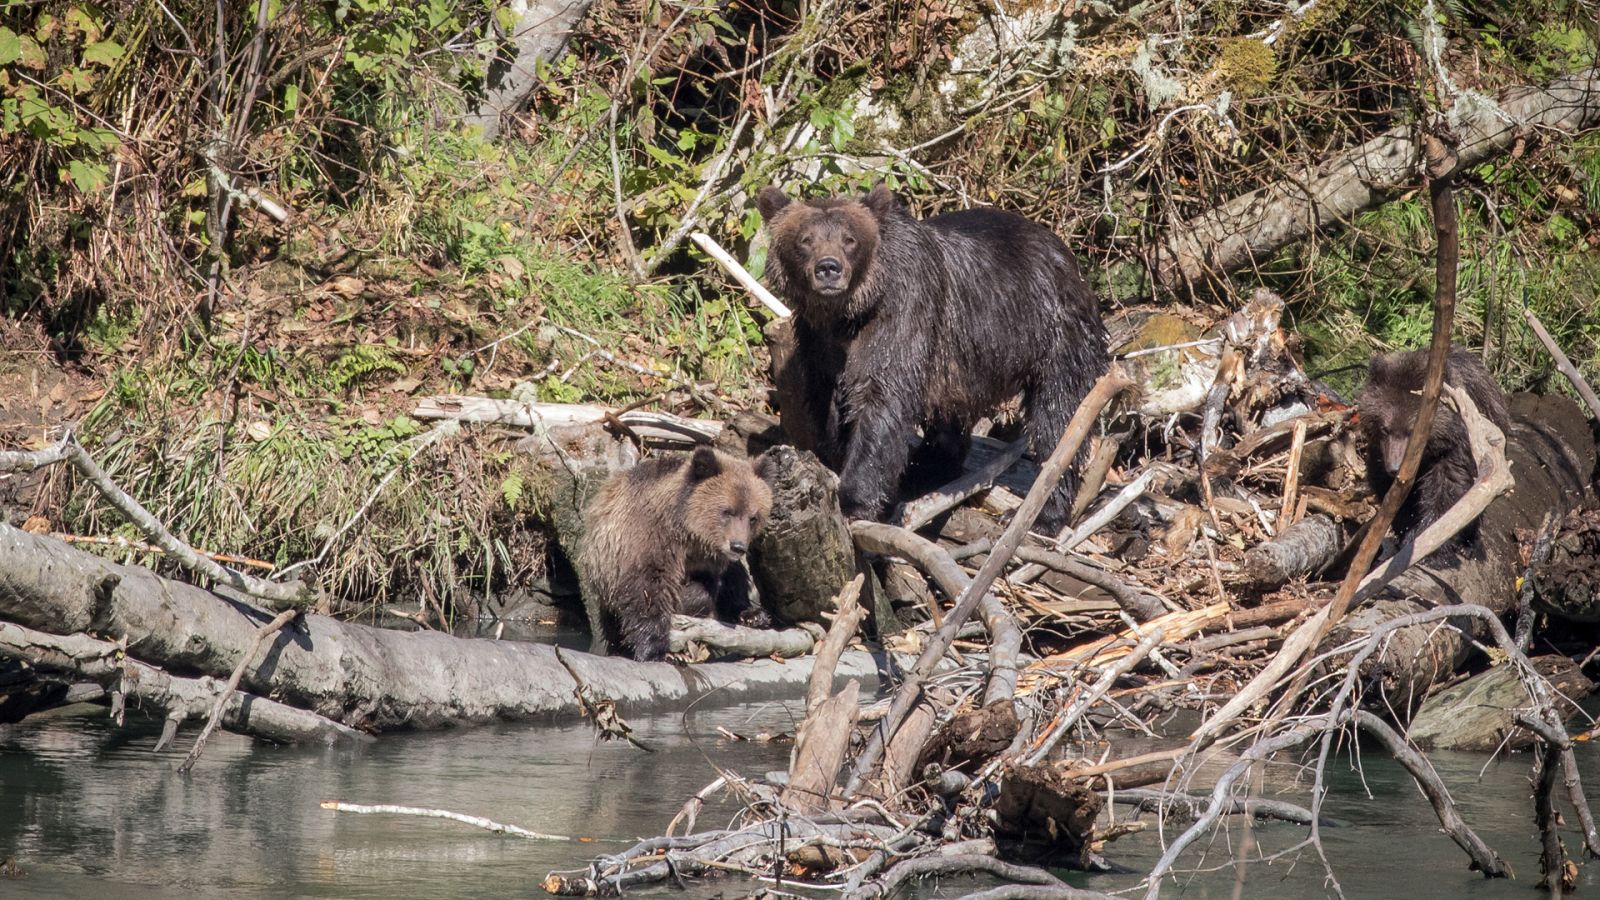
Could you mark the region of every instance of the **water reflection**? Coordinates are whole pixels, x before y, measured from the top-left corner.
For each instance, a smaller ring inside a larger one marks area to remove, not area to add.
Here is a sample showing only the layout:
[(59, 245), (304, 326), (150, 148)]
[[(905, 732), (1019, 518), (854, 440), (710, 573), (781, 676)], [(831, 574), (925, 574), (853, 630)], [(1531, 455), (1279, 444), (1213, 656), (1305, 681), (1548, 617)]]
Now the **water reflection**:
[[(152, 757), (158, 727), (150, 721), (115, 730), (102, 718), (46, 718), (0, 729), (0, 857), (14, 855), (29, 875), (18, 881), (0, 879), (0, 897), (94, 897), (115, 890), (118, 900), (152, 897), (467, 897), (538, 893), (537, 882), (551, 869), (577, 868), (598, 853), (659, 832), (684, 799), (716, 776), (713, 763), (751, 774), (786, 766), (789, 746), (733, 743), (716, 736), (719, 725), (741, 733), (790, 730), (794, 705), (770, 704), (756, 708), (641, 717), (633, 724), (660, 752), (647, 756), (620, 744), (597, 744), (582, 722), (532, 724), (389, 736), (372, 746), (357, 748), (272, 748), (223, 733), (214, 736), (200, 765), (186, 778), (174, 772), (188, 744)], [(1353, 824), (1325, 832), (1327, 850), (1347, 897), (1531, 897), (1538, 878), (1538, 843), (1531, 819), (1526, 754), (1488, 764), (1477, 754), (1436, 754), (1434, 759), (1471, 825), (1517, 869), (1517, 880), (1487, 882), (1467, 870), (1465, 856), (1444, 836), (1409, 777), (1379, 753), (1364, 757), (1364, 778), (1343, 758), (1333, 765), (1328, 815)], [(1312, 852), (1245, 867), (1243, 888), (1235, 895), (1234, 851), (1252, 841), (1257, 858), (1302, 840), (1305, 829), (1280, 823), (1244, 827), (1235, 819), (1185, 864), (1214, 870), (1170, 886), (1166, 895), (1188, 898), (1331, 896), (1321, 865)], [(599, 843), (553, 844), (503, 837), (438, 820), (328, 813), (317, 806), (323, 799), (443, 807), (544, 831), (595, 838)], [(1146, 871), (1161, 852), (1154, 829), (1110, 845), (1108, 857)], [(1130, 887), (1138, 878), (1074, 875), (1073, 882), (1105, 891)], [(741, 895), (744, 882), (715, 881), (697, 885), (689, 896)], [(1592, 746), (1579, 745), (1580, 761), (1589, 785), (1600, 784), (1600, 759)], [(722, 826), (734, 810), (726, 801), (709, 805), (699, 819), (702, 828)], [(1292, 783), (1299, 771), (1283, 764), (1266, 778), (1267, 796)], [(1600, 889), (1592, 867), (1582, 875), (1587, 894)], [(949, 884), (924, 892), (955, 896), (963, 886)], [(1569, 852), (1581, 849), (1576, 833), (1568, 833)], [(1300, 788), (1283, 799), (1302, 800)]]
[[(716, 776), (709, 759), (748, 773), (786, 766), (788, 746), (727, 742), (714, 733), (718, 724), (741, 733), (792, 727), (789, 709), (774, 703), (752, 712), (735, 710), (636, 719), (635, 727), (659, 752), (648, 756), (622, 744), (597, 744), (585, 723), (539, 724), (395, 735), (363, 748), (272, 748), (221, 732), (212, 737), (202, 761), (187, 778), (175, 774), (188, 744), (152, 757), (158, 726), (146, 721), (115, 730), (102, 719), (47, 719), (0, 727), (0, 857), (15, 856), (28, 875), (17, 881), (0, 880), (0, 895), (80, 897), (115, 888), (128, 896), (485, 896), (532, 890), (549, 869), (576, 867), (604, 848), (660, 831), (682, 800)], [(620, 842), (613, 845), (540, 843), (502, 837), (439, 820), (330, 813), (317, 805), (323, 799), (442, 807), (549, 832)], [(732, 807), (710, 804), (700, 820), (708, 828), (725, 820)]]

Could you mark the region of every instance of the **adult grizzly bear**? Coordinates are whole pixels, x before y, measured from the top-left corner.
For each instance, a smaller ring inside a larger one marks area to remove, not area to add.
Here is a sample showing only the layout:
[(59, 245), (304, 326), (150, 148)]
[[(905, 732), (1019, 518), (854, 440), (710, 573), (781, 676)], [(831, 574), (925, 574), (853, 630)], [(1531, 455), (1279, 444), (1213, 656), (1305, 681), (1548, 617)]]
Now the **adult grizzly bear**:
[[(1395, 480), (1419, 406), (1429, 351), (1421, 350), (1376, 356), (1370, 361), (1367, 382), (1357, 400), (1364, 443), (1369, 486), (1380, 501)], [(1402, 543), (1435, 522), (1464, 495), (1477, 478), (1477, 468), (1461, 416), (1441, 397), (1413, 488), (1393, 520), (1392, 531)], [(1506, 433), (1511, 425), (1505, 396), (1476, 354), (1453, 347), (1446, 361), (1445, 382), (1467, 392), (1483, 416)], [(1463, 552), (1475, 555), (1479, 552), (1478, 522), (1474, 521), (1439, 549), (1435, 556), (1445, 559)]]
[(659, 660), (666, 654), (672, 615), (679, 613), (720, 618), (757, 627), (769, 625), (765, 611), (750, 602), (748, 575), (740, 562), (770, 512), (772, 497), (766, 481), (766, 454), (753, 463), (702, 446), (689, 456), (655, 457), (610, 478), (586, 509), (586, 531), (577, 562), (583, 590), (599, 610), (602, 633), (612, 653), (624, 653), (638, 660)]
[[(757, 203), (770, 237), (766, 278), (771, 288), (795, 308), (794, 351), (779, 379), (797, 387), (784, 393), (790, 408), (780, 410), (792, 433), (814, 439), (820, 459), (840, 474), (840, 502), (847, 516), (871, 519), (883, 515), (907, 466), (917, 426), (923, 426), (923, 453), (936, 462), (959, 463), (966, 451), (970, 426), (1000, 403), (1021, 391), (1030, 452), (1040, 460), (1049, 454), (1095, 379), (1108, 368), (1107, 339), (1095, 298), (1070, 251), (1053, 232), (1016, 214), (985, 208), (948, 213), (921, 221), (912, 218), (881, 183), (864, 197), (795, 202), (774, 186), (761, 190)], [(1076, 466), (1057, 487), (1038, 522), (1042, 529), (1057, 530), (1064, 522), (1077, 481)]]

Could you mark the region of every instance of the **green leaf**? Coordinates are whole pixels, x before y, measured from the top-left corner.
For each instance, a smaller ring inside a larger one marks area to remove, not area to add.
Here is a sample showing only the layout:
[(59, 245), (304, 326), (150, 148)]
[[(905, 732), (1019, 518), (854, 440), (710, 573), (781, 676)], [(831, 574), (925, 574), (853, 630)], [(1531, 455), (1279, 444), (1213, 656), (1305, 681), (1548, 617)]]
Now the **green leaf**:
[(26, 35), (19, 35), (18, 39), (20, 47), (20, 65), (37, 70), (43, 69), (46, 64), (46, 55), (40, 44), (33, 37)]
[(515, 510), (524, 492), (524, 481), (520, 474), (512, 472), (502, 482), (500, 486), (502, 496), (508, 508)]
[(105, 40), (86, 45), (83, 52), (83, 64), (97, 64), (109, 67), (124, 56), (124, 50), (121, 45), (113, 41)]
[(68, 165), (68, 173), (71, 180), (82, 193), (91, 193), (105, 184), (109, 176), (109, 168), (103, 164), (80, 160), (71, 160)]
[(300, 97), (300, 93), (296, 85), (290, 84), (285, 87), (284, 93), (283, 108), (285, 113), (292, 114), (296, 112), (299, 104)]
[(93, 88), (94, 78), (84, 69), (74, 67), (64, 70), (58, 77), (57, 81), (63, 89), (74, 94), (86, 94)]
[(22, 50), (20, 39), (17, 33), (6, 27), (0, 25), (0, 66), (9, 65), (21, 58)]

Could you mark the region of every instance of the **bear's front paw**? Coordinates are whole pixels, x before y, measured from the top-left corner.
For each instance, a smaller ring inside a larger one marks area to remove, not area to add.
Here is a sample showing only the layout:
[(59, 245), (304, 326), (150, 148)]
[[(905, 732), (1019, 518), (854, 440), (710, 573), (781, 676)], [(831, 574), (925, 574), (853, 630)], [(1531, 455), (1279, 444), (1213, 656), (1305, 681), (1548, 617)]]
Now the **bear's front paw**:
[(765, 609), (758, 606), (744, 610), (739, 617), (739, 624), (745, 627), (757, 629), (767, 629), (772, 627), (773, 623), (771, 618)]

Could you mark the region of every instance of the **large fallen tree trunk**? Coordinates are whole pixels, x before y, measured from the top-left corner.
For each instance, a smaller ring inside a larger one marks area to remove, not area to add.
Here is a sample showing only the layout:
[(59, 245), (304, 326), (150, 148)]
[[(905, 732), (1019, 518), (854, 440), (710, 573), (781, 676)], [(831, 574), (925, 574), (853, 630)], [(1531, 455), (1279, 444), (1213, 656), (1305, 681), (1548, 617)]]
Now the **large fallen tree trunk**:
[[(1174, 290), (1266, 260), (1286, 246), (1316, 233), (1344, 227), (1357, 212), (1379, 205), (1415, 184), (1422, 157), (1414, 126), (1402, 124), (1303, 173), (1233, 199), (1176, 227), (1156, 251), (1155, 271), (1164, 288)], [(1545, 85), (1509, 88), (1498, 97), (1498, 108), (1462, 109), (1459, 162), (1465, 168), (1511, 150), (1518, 137), (1538, 130), (1570, 134), (1600, 125), (1600, 69), (1590, 68)]]
[[(527, 718), (579, 713), (573, 672), (594, 690), (609, 696), (628, 711), (679, 706), (706, 696), (720, 705), (803, 692), (811, 667), (809, 659), (676, 666), (562, 651), (565, 667), (551, 646), (517, 642), (463, 639), (437, 632), (403, 633), (306, 614), (299, 629), (285, 629), (244, 673), (241, 689), (310, 710), (347, 726), (373, 730)], [(145, 569), (119, 565), (54, 540), (0, 524), (0, 619), (52, 634), (94, 633), (125, 638), (128, 656), (179, 672), (227, 675), (254, 643), (259, 626), (271, 616), (202, 588), (165, 579)], [(873, 655), (852, 651), (839, 660), (836, 676), (874, 686), (879, 670)]]

